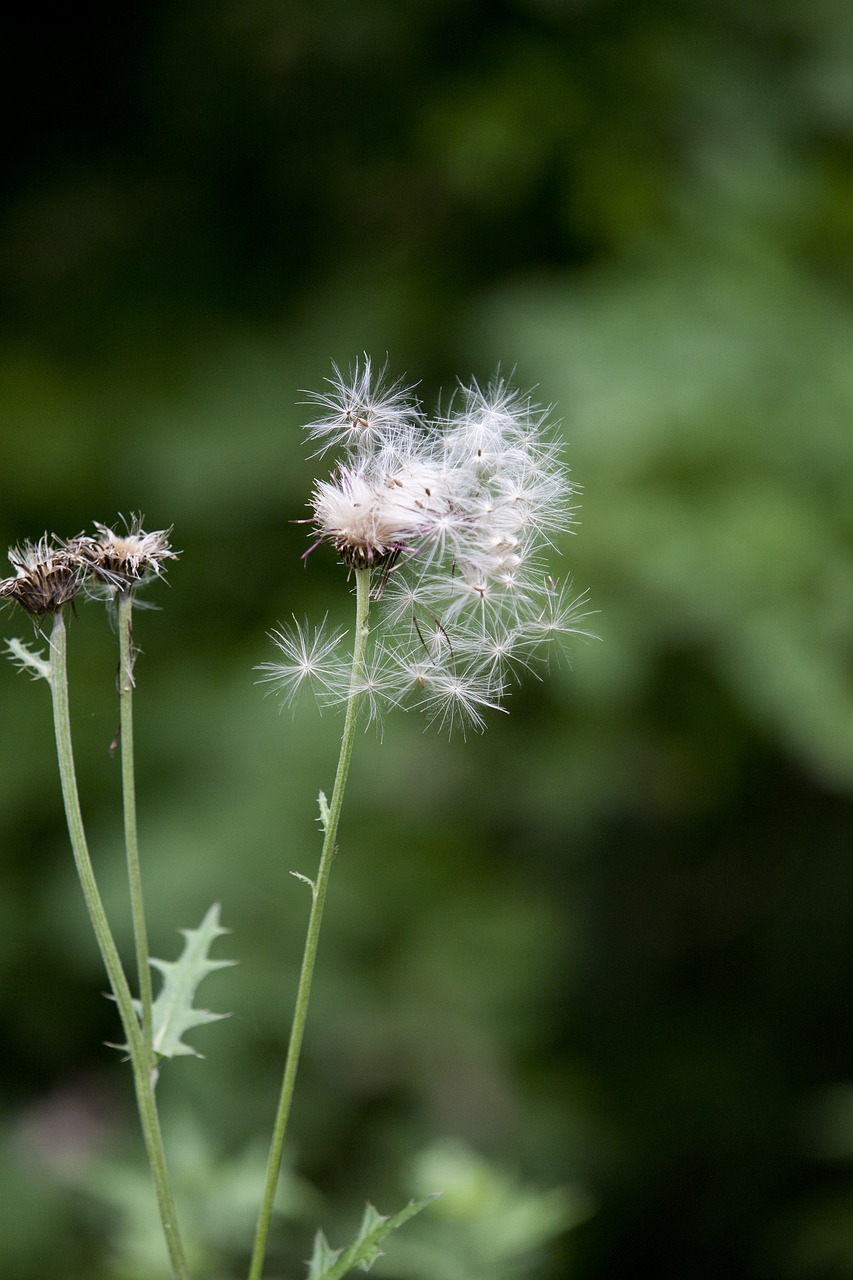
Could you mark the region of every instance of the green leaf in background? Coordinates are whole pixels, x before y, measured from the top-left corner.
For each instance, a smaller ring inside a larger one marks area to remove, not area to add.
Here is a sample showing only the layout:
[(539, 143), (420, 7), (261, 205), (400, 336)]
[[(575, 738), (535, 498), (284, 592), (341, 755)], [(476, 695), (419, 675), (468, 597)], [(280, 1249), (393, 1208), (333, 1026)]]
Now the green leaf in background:
[(594, 1201), (583, 1187), (575, 1183), (544, 1189), (526, 1184), (500, 1164), (490, 1160), (456, 1139), (442, 1140), (420, 1152), (413, 1166), (413, 1189), (440, 1184), (444, 1190), (435, 1211), (396, 1242), (388, 1265), (379, 1264), (383, 1273), (401, 1280), (509, 1280), (513, 1277), (538, 1275), (546, 1248), (552, 1241), (586, 1221), (595, 1211)]
[[(225, 1152), (194, 1112), (180, 1108), (167, 1110), (163, 1123), (170, 1136), (170, 1163), (192, 1274), (210, 1280), (227, 1280), (241, 1274), (246, 1242), (251, 1236), (262, 1191), (267, 1142), (265, 1136)], [(97, 1222), (105, 1253), (105, 1275), (114, 1280), (164, 1280), (164, 1252), (159, 1218), (150, 1189), (150, 1175), (135, 1146), (90, 1152), (55, 1170), (56, 1184), (67, 1189), (74, 1188), (88, 1221)], [(285, 1163), (276, 1198), (276, 1214), (290, 1224), (315, 1222), (321, 1205), (320, 1195)]]
[(181, 931), (186, 939), (183, 953), (177, 961), (170, 962), (152, 958), (150, 963), (162, 973), (164, 979), (162, 988), (153, 1005), (153, 1041), (156, 1052), (163, 1058), (183, 1055), (204, 1056), (182, 1040), (183, 1035), (194, 1027), (216, 1021), (228, 1016), (192, 1007), (197, 988), (205, 976), (215, 970), (233, 965), (232, 960), (211, 960), (207, 953), (217, 937), (228, 932), (219, 925), (219, 904), (213, 904), (198, 929)]
[(308, 1280), (339, 1280), (355, 1267), (367, 1272), (382, 1253), (378, 1246), (387, 1235), (423, 1209), (435, 1199), (436, 1195), (427, 1195), (410, 1203), (393, 1216), (383, 1216), (371, 1205), (367, 1203), (357, 1237), (348, 1248), (335, 1250), (330, 1247), (322, 1231), (316, 1233), (312, 1257), (309, 1263)]

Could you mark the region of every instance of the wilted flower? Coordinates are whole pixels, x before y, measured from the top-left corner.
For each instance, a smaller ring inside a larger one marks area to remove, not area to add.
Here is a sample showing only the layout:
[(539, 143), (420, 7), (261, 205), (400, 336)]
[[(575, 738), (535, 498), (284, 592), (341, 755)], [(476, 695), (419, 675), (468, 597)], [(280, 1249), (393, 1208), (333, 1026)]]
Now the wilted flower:
[[(375, 570), (373, 593), (376, 636), (362, 680), (369, 716), (375, 718), (387, 704), (416, 705), (442, 727), (483, 726), (482, 709), (499, 707), (511, 671), (529, 667), (544, 644), (579, 631), (584, 599), (574, 599), (548, 575), (542, 556), (552, 539), (572, 525), (572, 486), (548, 422), (549, 414), (498, 376), (486, 387), (461, 385), (446, 414), (428, 420), (410, 388), (374, 375), (368, 358), (345, 379), (336, 366), (330, 390), (310, 397), (325, 413), (306, 428), (322, 451), (338, 446), (342, 458), (332, 476), (315, 484), (311, 502), (315, 539), (310, 550), (328, 541), (348, 567)], [(289, 700), (302, 683), (312, 680), (322, 703), (344, 702), (351, 694), (348, 669), (339, 656), (338, 639), (313, 633), (310, 663), (304, 654), (307, 632), (273, 634), (284, 660), (265, 665), (266, 678), (281, 687)]]
[(141, 518), (134, 516), (128, 522), (126, 532), (120, 533), (99, 522), (95, 522), (97, 537), (81, 535), (65, 543), (66, 549), (82, 563), (89, 579), (120, 592), (129, 590), (163, 575), (165, 561), (176, 559), (178, 554), (172, 551), (168, 540), (171, 529), (147, 532), (141, 528)]
[(0, 581), (0, 599), (16, 600), (30, 615), (43, 616), (54, 613), (73, 599), (82, 581), (84, 568), (79, 558), (45, 534), (37, 543), (26, 542), (9, 550), (8, 555), (16, 576)]
[(84, 584), (93, 595), (100, 591), (111, 595), (127, 591), (163, 574), (165, 561), (177, 558), (168, 541), (169, 530), (144, 533), (138, 518), (132, 517), (125, 533), (118, 533), (96, 521), (97, 538), (82, 534), (66, 540), (45, 534), (37, 543), (26, 542), (9, 550), (9, 558), (15, 570), (15, 577), (0, 580), (0, 599), (14, 600), (35, 617), (54, 613), (72, 600)]

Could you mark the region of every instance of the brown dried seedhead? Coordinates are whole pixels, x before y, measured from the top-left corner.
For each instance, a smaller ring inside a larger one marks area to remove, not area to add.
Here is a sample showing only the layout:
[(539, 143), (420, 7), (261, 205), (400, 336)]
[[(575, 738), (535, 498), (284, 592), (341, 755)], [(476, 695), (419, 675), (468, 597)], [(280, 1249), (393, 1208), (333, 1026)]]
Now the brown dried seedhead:
[(171, 530), (144, 532), (138, 518), (132, 518), (125, 533), (119, 533), (96, 521), (97, 538), (81, 535), (65, 544), (67, 551), (79, 560), (88, 576), (118, 591), (126, 591), (163, 574), (165, 561), (177, 558), (178, 554), (171, 549), (168, 539)]
[(15, 571), (15, 577), (0, 580), (0, 600), (8, 599), (17, 602), (31, 615), (40, 617), (52, 614), (74, 599), (84, 577), (85, 569), (81, 559), (64, 545), (56, 542), (46, 534), (35, 543), (26, 542), (9, 550), (9, 559)]

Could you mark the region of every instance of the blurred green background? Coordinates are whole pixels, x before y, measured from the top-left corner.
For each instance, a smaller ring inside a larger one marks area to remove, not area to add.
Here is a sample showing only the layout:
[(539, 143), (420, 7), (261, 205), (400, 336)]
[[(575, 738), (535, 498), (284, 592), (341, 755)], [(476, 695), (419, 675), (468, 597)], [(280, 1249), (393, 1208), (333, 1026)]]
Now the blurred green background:
[[(393, 1240), (380, 1267), (395, 1280), (570, 1280), (847, 1277), (853, 1274), (853, 292), (853, 9), (846, 0), (167, 0), (7, 12), (0, 48), (6, 141), (0, 245), (0, 531), (5, 545), (142, 511), (150, 528), (171, 526), (183, 555), (138, 621), (138, 757), (144, 867), (155, 954), (171, 957), (214, 899), (232, 933), (216, 950), (241, 961), (202, 987), (203, 1002), (234, 1016), (194, 1035), (207, 1060), (171, 1063), (160, 1090), (199, 1277), (227, 1280), (243, 1275), (307, 913), (307, 891), (288, 874), (317, 866), (316, 790), (331, 787), (340, 721), (309, 708), (280, 716), (252, 669), (272, 656), (266, 630), (290, 615), (349, 619), (348, 589), (330, 551), (300, 561), (313, 466), (304, 460), (302, 391), (365, 351), (419, 382), (429, 405), (462, 378), (515, 368), (517, 384), (558, 405), (582, 502), (580, 531), (561, 545), (560, 571), (591, 592), (601, 643), (580, 644), (544, 683), (529, 682), (482, 736), (449, 744), (402, 715), (357, 743), (289, 1148), (294, 1166), (268, 1274), (300, 1277), (316, 1224), (341, 1245), (369, 1197), (388, 1213), (424, 1187), (447, 1195)], [(0, 669), (0, 1001), (0, 1274), (6, 1280), (154, 1280), (165, 1273), (133, 1120), (129, 1071), (104, 1044), (118, 1033), (74, 878), (53, 762), (47, 689)], [(115, 644), (100, 608), (84, 604), (72, 628), (72, 695), (81, 784), (99, 876), (129, 956), (116, 760)], [(1, 635), (32, 635), (28, 618), (4, 611)]]

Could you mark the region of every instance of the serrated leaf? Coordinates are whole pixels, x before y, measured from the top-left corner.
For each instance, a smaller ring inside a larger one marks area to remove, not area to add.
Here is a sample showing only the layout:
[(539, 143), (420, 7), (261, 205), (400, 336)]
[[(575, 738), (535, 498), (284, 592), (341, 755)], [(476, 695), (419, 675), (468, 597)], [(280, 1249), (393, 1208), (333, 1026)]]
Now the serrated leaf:
[(6, 641), (8, 655), (17, 666), (19, 670), (28, 672), (33, 679), (44, 679), (50, 684), (52, 671), (50, 660), (28, 646), (18, 638), (13, 638)]
[(184, 951), (177, 961), (172, 962), (151, 958), (150, 964), (163, 975), (163, 985), (152, 1007), (153, 1047), (159, 1056), (168, 1057), (184, 1055), (203, 1056), (181, 1038), (194, 1027), (216, 1021), (228, 1016), (193, 1007), (193, 1001), (200, 982), (212, 971), (233, 965), (232, 960), (212, 960), (207, 956), (210, 947), (217, 937), (229, 931), (219, 926), (219, 904), (213, 904), (198, 929), (181, 931), (185, 939)]
[(316, 1280), (320, 1277), (328, 1275), (330, 1271), (342, 1253), (342, 1249), (332, 1250), (322, 1230), (318, 1230), (314, 1239), (314, 1245), (311, 1259), (309, 1263), (308, 1280)]
[(365, 1212), (360, 1229), (358, 1243), (362, 1243), (362, 1253), (356, 1263), (363, 1271), (367, 1272), (382, 1252), (377, 1245), (387, 1232), (383, 1229), (389, 1220), (368, 1203), (365, 1208)]
[(366, 1206), (357, 1237), (346, 1250), (331, 1250), (322, 1232), (318, 1232), (315, 1238), (314, 1253), (310, 1262), (307, 1280), (339, 1280), (355, 1267), (367, 1272), (382, 1253), (378, 1246), (385, 1237), (423, 1209), (435, 1199), (436, 1195), (429, 1195), (412, 1201), (394, 1216), (382, 1216), (369, 1202)]

